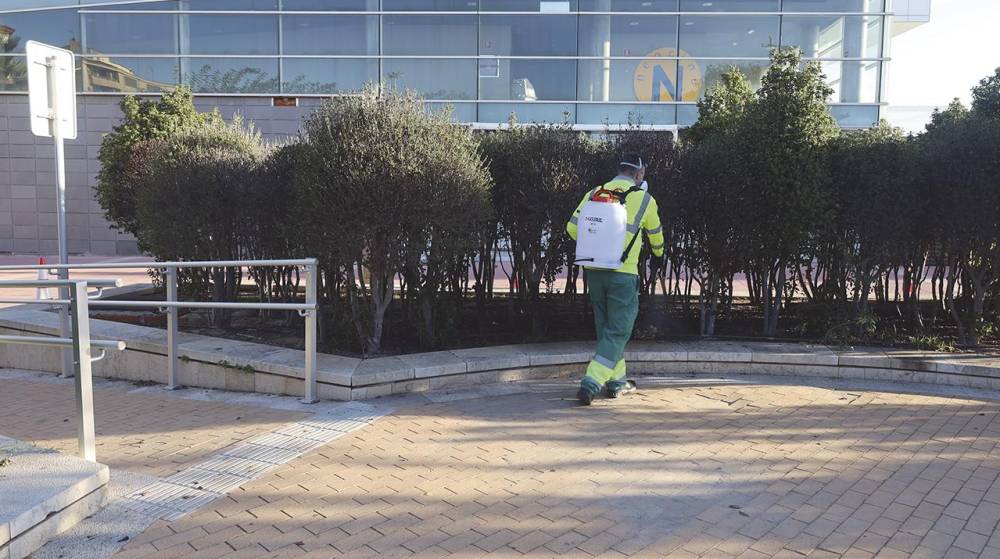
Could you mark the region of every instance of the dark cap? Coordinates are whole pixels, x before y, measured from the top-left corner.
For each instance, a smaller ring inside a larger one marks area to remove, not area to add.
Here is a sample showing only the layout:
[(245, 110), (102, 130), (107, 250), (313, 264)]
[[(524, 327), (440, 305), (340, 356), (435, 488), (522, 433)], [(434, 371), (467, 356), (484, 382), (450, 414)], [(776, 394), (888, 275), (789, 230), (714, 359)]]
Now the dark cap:
[(638, 170), (642, 169), (646, 163), (640, 155), (636, 153), (625, 153), (623, 156), (619, 165), (622, 167), (629, 167)]

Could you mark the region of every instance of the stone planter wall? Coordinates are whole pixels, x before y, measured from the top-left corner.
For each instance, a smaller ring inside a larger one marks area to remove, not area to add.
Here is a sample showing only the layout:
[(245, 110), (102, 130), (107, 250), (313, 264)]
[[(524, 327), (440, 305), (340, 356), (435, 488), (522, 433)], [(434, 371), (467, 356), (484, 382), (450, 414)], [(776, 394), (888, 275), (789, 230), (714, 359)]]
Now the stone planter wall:
[[(630, 374), (780, 375), (915, 382), (1000, 390), (1000, 354), (952, 354), (872, 348), (834, 348), (821, 345), (765, 342), (666, 342), (631, 343), (626, 353)], [(497, 346), (365, 359), (319, 354), (317, 372), (319, 398), (338, 400), (363, 400), (388, 395), (530, 379), (580, 376), (593, 352), (593, 342), (560, 343)], [(186, 386), (291, 395), (303, 394), (303, 351), (190, 334), (181, 334), (179, 344), (179, 379)], [(129, 344), (125, 352), (111, 352), (94, 366), (94, 376), (160, 383), (166, 382), (165, 330), (99, 320), (90, 321), (94, 338), (122, 340)], [(0, 334), (57, 334), (57, 318), (54, 313), (21, 307), (0, 310)], [(60, 360), (58, 348), (0, 344), (0, 367), (60, 371)]]

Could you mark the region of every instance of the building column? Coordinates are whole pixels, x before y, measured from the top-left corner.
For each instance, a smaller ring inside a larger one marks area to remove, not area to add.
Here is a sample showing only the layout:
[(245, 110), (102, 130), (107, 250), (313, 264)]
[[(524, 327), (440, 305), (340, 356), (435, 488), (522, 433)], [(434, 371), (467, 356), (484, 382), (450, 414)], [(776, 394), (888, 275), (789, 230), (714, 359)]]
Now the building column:
[[(581, 72), (578, 67), (578, 99), (593, 101), (609, 101), (611, 84), (611, 18), (610, 14), (609, 15), (587, 16), (586, 25), (581, 26), (581, 39), (586, 40), (584, 49), (579, 55), (605, 57), (601, 60), (590, 60), (582, 61), (587, 70)], [(606, 12), (611, 11), (611, 0), (597, 0), (593, 11)]]
[[(186, 14), (177, 15), (177, 26), (178, 50), (181, 55), (190, 54), (190, 16)], [(180, 83), (184, 83), (185, 79), (191, 74), (191, 60), (187, 58), (179, 58)], [(186, 0), (180, 0), (178, 5), (180, 11), (190, 10), (190, 3)]]

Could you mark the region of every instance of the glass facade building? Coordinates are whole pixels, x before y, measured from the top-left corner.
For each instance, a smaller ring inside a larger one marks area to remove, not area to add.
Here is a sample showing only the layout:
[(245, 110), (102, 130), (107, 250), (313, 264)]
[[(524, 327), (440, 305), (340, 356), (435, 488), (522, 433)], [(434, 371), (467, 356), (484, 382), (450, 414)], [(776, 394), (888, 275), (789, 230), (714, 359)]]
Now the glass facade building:
[(889, 29), (887, 0), (157, 0), (135, 1), (83, 0), (5, 0), (0, 6), (0, 92), (14, 93), (26, 91), (24, 43), (31, 38), (78, 52), (80, 88), (89, 94), (154, 93), (181, 83), (210, 96), (325, 96), (351, 93), (372, 82), (416, 90), (434, 107), (452, 105), (457, 121), (488, 124), (505, 122), (513, 111), (520, 121), (570, 122), (582, 126), (633, 121), (650, 125), (690, 125), (698, 117), (695, 103), (731, 65), (740, 69), (756, 87), (766, 67), (770, 49), (780, 46), (800, 47), (806, 59), (819, 61), (834, 92), (829, 100), (833, 113), (844, 126), (867, 126), (877, 121), (885, 76)]

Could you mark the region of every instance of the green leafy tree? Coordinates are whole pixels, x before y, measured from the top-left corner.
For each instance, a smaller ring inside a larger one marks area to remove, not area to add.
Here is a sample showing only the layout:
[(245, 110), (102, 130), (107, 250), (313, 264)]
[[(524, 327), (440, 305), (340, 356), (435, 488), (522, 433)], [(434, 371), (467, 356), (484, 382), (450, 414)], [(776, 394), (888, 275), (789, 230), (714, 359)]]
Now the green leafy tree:
[[(489, 216), (488, 193), (489, 177), (480, 160), (471, 130), (451, 122), (449, 114), (428, 114), (416, 95), (370, 88), (360, 95), (329, 100), (307, 119), (304, 127), (302, 165), (296, 175), (297, 214), (301, 214), (306, 251), (324, 257), (323, 267), (343, 274), (356, 331), (368, 353), (381, 352), (386, 312), (394, 298), (396, 277), (409, 267), (417, 266), (424, 293), (436, 292), (440, 277), (437, 267), (457, 254), (465, 254), (476, 231)], [(432, 316), (425, 324), (435, 324)]]
[(720, 298), (731, 291), (732, 278), (743, 266), (746, 256), (747, 223), (743, 211), (748, 191), (744, 184), (742, 154), (738, 151), (741, 131), (748, 111), (754, 101), (754, 94), (744, 75), (735, 67), (722, 75), (718, 83), (699, 103), (700, 120), (685, 134), (686, 144), (681, 153), (677, 185), (669, 193), (667, 206), (675, 215), (676, 229), (682, 238), (677, 249), (686, 266), (699, 285), (699, 331), (701, 335), (713, 336)]
[(141, 155), (134, 153), (136, 146), (145, 141), (167, 138), (173, 134), (202, 125), (218, 126), (222, 118), (216, 113), (199, 113), (194, 106), (191, 91), (183, 87), (163, 94), (161, 98), (148, 100), (133, 96), (124, 96), (119, 105), (123, 114), (122, 121), (103, 137), (98, 157), (102, 167), (97, 176), (96, 196), (108, 220), (122, 230), (135, 234), (139, 227), (136, 214), (136, 201), (139, 196), (139, 184), (143, 176), (131, 163), (142, 159)]
[(823, 150), (840, 130), (827, 108), (826, 100), (832, 93), (818, 63), (812, 62), (803, 65), (799, 49), (772, 50), (770, 66), (740, 128), (737, 153), (745, 154), (740, 163), (748, 195), (742, 198), (744, 217), (752, 226), (748, 236), (749, 249), (748, 276), (758, 291), (763, 311), (763, 333), (768, 336), (776, 336), (780, 309), (790, 292), (787, 271), (797, 262), (812, 234), (814, 223), (828, 220), (829, 204), (826, 185), (829, 177)]
[(972, 111), (978, 115), (987, 118), (1000, 119), (1000, 67), (993, 74), (981, 80), (979, 84), (972, 89)]
[(720, 75), (717, 83), (698, 103), (699, 117), (695, 124), (683, 132), (683, 139), (691, 144), (696, 145), (713, 136), (733, 136), (738, 134), (747, 112), (755, 100), (753, 87), (744, 74), (737, 67), (730, 67)]
[[(25, 91), (27, 88), (27, 68), (24, 59), (18, 56), (0, 56), (0, 91)], [(16, 52), (21, 40), (18, 36), (11, 34), (0, 34), (0, 54), (10, 54)]]

